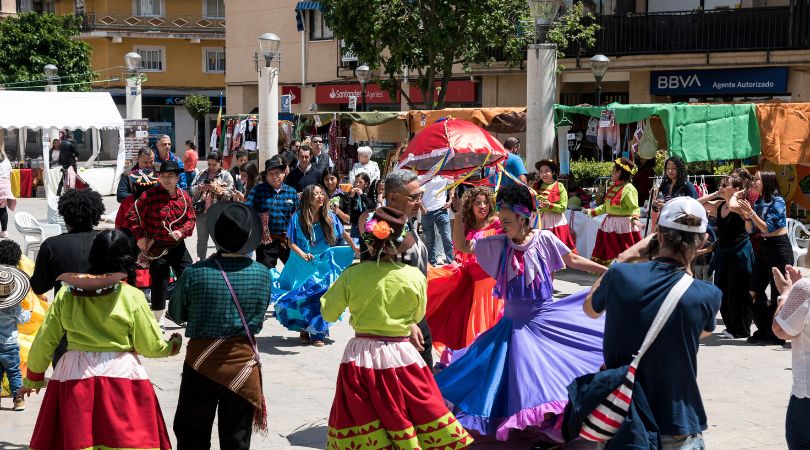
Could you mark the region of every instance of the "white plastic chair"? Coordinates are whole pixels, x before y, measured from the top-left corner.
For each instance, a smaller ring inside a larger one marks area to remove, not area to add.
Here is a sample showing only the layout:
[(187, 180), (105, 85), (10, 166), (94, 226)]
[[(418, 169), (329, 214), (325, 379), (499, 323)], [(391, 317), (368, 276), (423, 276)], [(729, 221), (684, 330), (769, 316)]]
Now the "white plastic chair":
[(62, 230), (60, 226), (55, 224), (42, 224), (38, 221), (29, 213), (20, 211), (14, 213), (14, 221), (17, 231), (23, 235), (25, 241), (25, 245), (23, 250), (25, 254), (35, 260), (41, 244), (47, 238), (61, 234)]
[[(798, 234), (799, 231), (803, 232), (805, 235), (810, 236), (810, 231), (800, 222), (794, 219), (787, 219), (788, 238), (792, 248), (794, 259), (794, 264), (798, 265), (801, 258), (807, 256), (808, 250), (807, 239), (800, 238)], [(800, 241), (806, 245), (800, 247)]]
[(58, 209), (58, 197), (54, 195), (50, 195), (47, 197), (48, 211), (48, 224), (56, 224), (60, 226), (62, 233), (66, 233), (67, 229), (63, 217), (59, 214)]

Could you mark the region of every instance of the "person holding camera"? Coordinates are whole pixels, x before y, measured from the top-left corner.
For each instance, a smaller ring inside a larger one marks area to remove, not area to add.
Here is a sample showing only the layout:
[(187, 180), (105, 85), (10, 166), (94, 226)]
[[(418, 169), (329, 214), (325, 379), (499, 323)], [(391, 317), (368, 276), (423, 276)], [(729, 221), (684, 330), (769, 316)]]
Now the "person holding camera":
[(208, 208), (219, 200), (230, 200), (234, 190), (234, 180), (230, 172), (222, 169), (222, 155), (216, 152), (210, 152), (207, 158), (208, 169), (200, 173), (195, 179), (190, 190), (198, 220), (196, 224), (197, 236), (197, 255), (198, 261), (206, 258), (208, 245), (209, 235), (204, 217)]

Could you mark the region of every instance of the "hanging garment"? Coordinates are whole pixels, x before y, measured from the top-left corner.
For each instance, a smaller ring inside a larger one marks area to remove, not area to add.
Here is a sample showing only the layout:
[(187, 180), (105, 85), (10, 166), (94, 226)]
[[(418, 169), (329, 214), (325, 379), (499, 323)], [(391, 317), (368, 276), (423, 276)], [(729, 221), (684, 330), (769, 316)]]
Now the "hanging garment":
[(597, 145), (600, 150), (604, 150), (604, 146), (606, 145), (610, 147), (614, 155), (620, 152), (620, 146), (621, 142), (620, 133), (620, 125), (615, 122), (613, 126), (605, 127), (599, 127), (597, 133)]
[(252, 119), (248, 119), (246, 127), (244, 133), (244, 139), (243, 146), (245, 150), (252, 151), (257, 151), (257, 133), (258, 129), (256, 120)]
[(599, 119), (597, 118), (592, 118), (588, 121), (587, 128), (585, 137), (586, 141), (596, 145), (597, 142), (598, 131)]
[(217, 131), (216, 127), (214, 128), (213, 128), (211, 133), (209, 147), (210, 149), (214, 150), (218, 148), (217, 146), (218, 140)]
[(651, 159), (655, 158), (658, 148), (658, 142), (652, 129), (649, 119), (644, 121), (644, 125), (643, 132), (638, 144), (638, 152), (640, 157), (644, 159)]

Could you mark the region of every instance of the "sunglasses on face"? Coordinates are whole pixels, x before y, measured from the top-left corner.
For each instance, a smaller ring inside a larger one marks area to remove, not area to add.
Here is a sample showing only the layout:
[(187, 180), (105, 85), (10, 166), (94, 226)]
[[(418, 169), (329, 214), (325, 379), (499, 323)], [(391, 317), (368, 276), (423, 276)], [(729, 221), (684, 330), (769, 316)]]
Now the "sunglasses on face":
[(421, 201), (424, 195), (425, 194), (421, 192), (416, 194), (411, 195), (407, 195), (400, 193), (395, 193), (407, 199), (411, 202), (416, 202)]

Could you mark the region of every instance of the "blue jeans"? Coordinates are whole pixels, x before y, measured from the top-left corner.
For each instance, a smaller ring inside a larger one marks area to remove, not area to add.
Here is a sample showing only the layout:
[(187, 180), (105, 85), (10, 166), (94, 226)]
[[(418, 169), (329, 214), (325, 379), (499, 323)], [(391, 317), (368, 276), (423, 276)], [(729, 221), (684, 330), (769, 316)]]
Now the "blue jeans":
[[(701, 433), (676, 438), (669, 435), (662, 435), (660, 436), (662, 444), (661, 450), (705, 450), (706, 447)], [(602, 450), (607, 447), (607, 443), (599, 443), (597, 446), (597, 450)]]
[(810, 423), (810, 398), (799, 398), (795, 396), (791, 396), (788, 407), (786, 417), (786, 442), (790, 450), (810, 449), (810, 430), (807, 425)]
[(2, 375), (5, 373), (9, 381), (9, 386), (12, 396), (15, 398), (23, 383), (20, 367), (20, 350), (18, 344), (13, 344), (11, 345), (0, 345), (0, 379), (2, 379)]
[(438, 228), (438, 232), (444, 252), (445, 258), (448, 262), (453, 259), (453, 248), (450, 225), (448, 209), (442, 208), (428, 212), (422, 215), (422, 220), (423, 230), (428, 251), (428, 257), (430, 264), (434, 265), (437, 263), (436, 248), (436, 232), (435, 228)]

